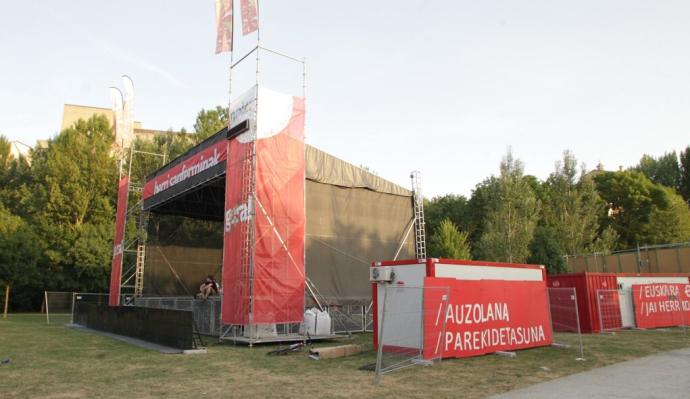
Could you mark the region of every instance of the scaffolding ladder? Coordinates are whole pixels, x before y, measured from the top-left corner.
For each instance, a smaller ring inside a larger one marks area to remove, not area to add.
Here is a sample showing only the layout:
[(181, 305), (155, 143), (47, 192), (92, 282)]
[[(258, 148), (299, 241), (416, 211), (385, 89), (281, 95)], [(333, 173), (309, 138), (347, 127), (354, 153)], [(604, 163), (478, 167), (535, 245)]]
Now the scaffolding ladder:
[(136, 256), (135, 281), (134, 288), (134, 297), (141, 297), (143, 294), (144, 277), (145, 257), (145, 245), (142, 241), (137, 245)]
[(423, 197), (421, 191), (421, 175), (420, 171), (416, 170), (411, 173), (410, 178), (411, 178), (413, 194), (413, 206), (415, 225), (414, 223), (415, 235), (415, 253), (417, 259), (426, 259), (426, 244), (425, 229), (424, 210)]

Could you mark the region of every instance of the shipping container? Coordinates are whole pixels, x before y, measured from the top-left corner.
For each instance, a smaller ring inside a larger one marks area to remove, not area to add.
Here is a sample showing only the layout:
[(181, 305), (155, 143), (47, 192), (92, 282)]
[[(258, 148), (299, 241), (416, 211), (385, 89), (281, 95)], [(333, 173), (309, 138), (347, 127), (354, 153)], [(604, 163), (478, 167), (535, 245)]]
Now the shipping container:
[[(390, 269), (393, 276), (389, 284), (400, 287), (424, 287), (425, 277), (449, 278), (460, 280), (492, 280), (515, 281), (533, 281), (546, 282), (546, 274), (544, 266), (538, 265), (447, 259), (443, 258), (431, 258), (427, 259), (420, 259), (373, 262), (372, 267), (378, 267)], [(382, 314), (384, 284), (372, 283), (373, 312), (374, 346), (378, 346), (378, 324)], [(410, 308), (419, 308), (421, 303), (419, 292), (406, 294), (398, 294), (399, 300), (404, 302)], [(422, 315), (410, 315), (406, 321), (411, 325), (420, 324)]]
[(609, 300), (616, 302), (620, 316), (620, 321), (616, 327), (621, 328), (635, 328), (634, 311), (631, 290), (632, 284), (667, 283), (680, 283), (687, 284), (690, 280), (688, 274), (670, 273), (603, 273), (583, 272), (576, 273), (547, 276), (547, 286), (555, 288), (574, 287), (576, 290), (580, 328), (583, 333), (594, 333), (601, 332), (601, 324), (599, 311), (597, 303), (598, 290), (619, 290), (618, 295)]
[(601, 332), (601, 329), (597, 305), (597, 290), (613, 290), (617, 289), (616, 275), (609, 273), (595, 273), (585, 272), (583, 273), (578, 273), (555, 275), (547, 275), (547, 287), (560, 288), (567, 288), (574, 287), (576, 291), (580, 328), (583, 333)]

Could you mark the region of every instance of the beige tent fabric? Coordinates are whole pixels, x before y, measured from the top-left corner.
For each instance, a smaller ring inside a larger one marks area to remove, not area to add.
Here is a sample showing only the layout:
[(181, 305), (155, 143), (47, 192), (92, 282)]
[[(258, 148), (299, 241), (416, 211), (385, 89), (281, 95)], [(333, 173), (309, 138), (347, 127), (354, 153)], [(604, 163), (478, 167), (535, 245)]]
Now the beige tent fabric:
[(377, 192), (405, 196), (411, 196), (412, 192), (404, 188), (333, 156), (314, 147), (306, 145), (306, 178), (316, 182), (351, 188), (366, 188)]
[(393, 259), (397, 250), (401, 248), (398, 259), (414, 258), (414, 233), (404, 234), (410, 231), (413, 214), (411, 198), (372, 191), (364, 188), (347, 188), (333, 185), (307, 181), (306, 190), (307, 227), (306, 232), (306, 274), (330, 304), (367, 304), (371, 299), (371, 284), (369, 280), (369, 268), (372, 262)]

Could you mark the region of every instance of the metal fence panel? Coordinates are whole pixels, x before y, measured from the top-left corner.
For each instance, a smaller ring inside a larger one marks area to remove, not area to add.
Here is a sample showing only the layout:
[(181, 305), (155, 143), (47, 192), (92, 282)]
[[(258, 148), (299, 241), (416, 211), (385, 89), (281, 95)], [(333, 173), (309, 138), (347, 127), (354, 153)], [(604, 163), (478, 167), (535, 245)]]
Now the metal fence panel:
[[(381, 375), (407, 367), (418, 365), (429, 365), (443, 357), (443, 353), (445, 329), (445, 319), (449, 297), (449, 287), (414, 287), (386, 286), (384, 290), (382, 311), (378, 329), (378, 348), (375, 378), (374, 382), (377, 383)], [(431, 293), (440, 298), (439, 303), (424, 300)], [(436, 323), (429, 323), (430, 316)]]
[(566, 348), (573, 348), (578, 350), (580, 356), (575, 360), (584, 360), (584, 348), (579, 317), (576, 287), (567, 287), (565, 288), (548, 288), (548, 296), (551, 321), (554, 334), (554, 346)]

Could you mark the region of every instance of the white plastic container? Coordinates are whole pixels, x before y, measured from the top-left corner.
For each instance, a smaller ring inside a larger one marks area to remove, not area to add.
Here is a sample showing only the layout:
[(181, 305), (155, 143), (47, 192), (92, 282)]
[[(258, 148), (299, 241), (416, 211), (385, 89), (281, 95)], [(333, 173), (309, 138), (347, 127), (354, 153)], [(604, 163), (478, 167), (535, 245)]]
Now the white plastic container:
[(304, 320), (300, 328), (300, 333), (303, 335), (315, 335), (316, 331), (317, 317), (316, 311), (317, 313), (319, 311), (316, 309), (307, 309), (304, 314)]
[(331, 335), (331, 319), (330, 315), (326, 312), (321, 312), (323, 311), (316, 310), (316, 318), (315, 335)]

